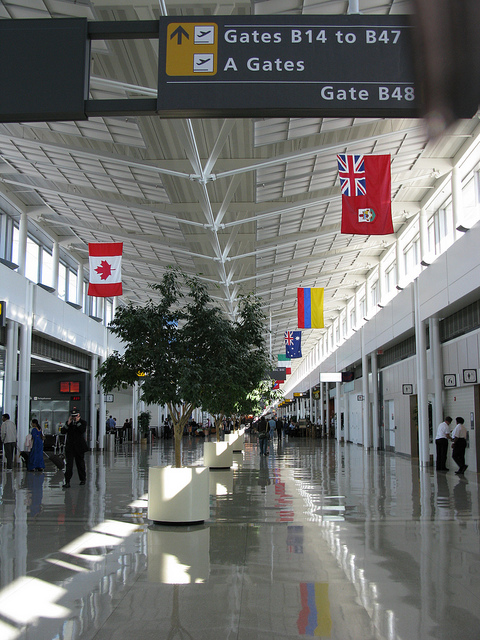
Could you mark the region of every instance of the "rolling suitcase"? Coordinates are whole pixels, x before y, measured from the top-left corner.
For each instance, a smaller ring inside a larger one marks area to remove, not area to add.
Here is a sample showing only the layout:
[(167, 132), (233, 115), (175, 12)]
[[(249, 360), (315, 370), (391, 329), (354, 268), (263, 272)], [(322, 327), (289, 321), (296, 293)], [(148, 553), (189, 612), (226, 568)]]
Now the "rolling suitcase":
[(48, 453), (44, 451), (44, 456), (52, 462), (59, 470), (63, 470), (65, 463), (63, 456), (48, 452)]

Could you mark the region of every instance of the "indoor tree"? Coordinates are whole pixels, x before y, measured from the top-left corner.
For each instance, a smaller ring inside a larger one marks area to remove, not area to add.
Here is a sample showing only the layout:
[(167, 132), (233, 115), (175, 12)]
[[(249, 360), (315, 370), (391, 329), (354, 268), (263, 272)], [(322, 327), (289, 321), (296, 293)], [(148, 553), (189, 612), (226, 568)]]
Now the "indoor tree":
[(200, 407), (215, 414), (223, 403), (222, 410), (230, 411), (234, 397), (240, 398), (256, 386), (269, 367), (268, 356), (265, 344), (265, 328), (258, 300), (253, 296), (243, 297), (240, 302), (238, 320), (231, 320), (215, 305), (204, 284), (197, 278), (188, 276), (175, 269), (168, 269), (159, 283), (151, 286), (158, 296), (155, 301), (151, 299), (143, 306), (130, 304), (117, 310), (109, 329), (124, 343), (124, 353), (115, 351), (104, 361), (97, 374), (106, 393), (118, 387), (126, 388), (137, 381), (139, 371), (145, 374), (141, 388), (142, 400), (149, 404), (166, 404), (174, 426), (175, 448), (175, 467), (181, 467), (181, 444), (184, 428), (194, 409)]

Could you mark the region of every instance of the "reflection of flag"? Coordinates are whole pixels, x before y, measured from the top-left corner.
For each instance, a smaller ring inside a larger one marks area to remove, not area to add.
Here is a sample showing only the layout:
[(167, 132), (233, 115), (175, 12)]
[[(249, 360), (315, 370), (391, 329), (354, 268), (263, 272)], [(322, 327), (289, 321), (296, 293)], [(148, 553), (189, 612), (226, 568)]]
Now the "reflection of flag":
[(121, 266), (121, 262), (123, 247), (123, 243), (89, 243), (89, 265), (90, 277), (89, 282), (88, 295), (99, 297), (111, 297), (122, 295)]
[(286, 354), (287, 358), (302, 358), (301, 347), (301, 331), (286, 331), (284, 335), (285, 335), (285, 340)]
[(391, 180), (390, 155), (353, 155), (341, 154), (337, 157), (342, 196), (342, 217), (341, 232), (347, 234), (380, 235), (393, 233), (391, 206)]
[(332, 625), (330, 610), (328, 590), (328, 583), (300, 583), (300, 591), (302, 608), (297, 621), (297, 627), (300, 635), (305, 635), (319, 637), (330, 637)]
[(297, 288), (298, 315), (298, 328), (324, 328), (323, 310), (324, 288)]

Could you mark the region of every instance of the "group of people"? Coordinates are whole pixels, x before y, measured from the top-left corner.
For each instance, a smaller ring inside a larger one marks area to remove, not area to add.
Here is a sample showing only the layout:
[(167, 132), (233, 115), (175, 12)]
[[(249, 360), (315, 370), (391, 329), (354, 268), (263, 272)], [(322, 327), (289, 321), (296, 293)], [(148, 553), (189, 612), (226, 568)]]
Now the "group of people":
[[(81, 418), (79, 410), (73, 408), (67, 421), (61, 429), (61, 433), (66, 435), (65, 444), (65, 478), (63, 488), (70, 488), (70, 483), (73, 473), (73, 466), (75, 462), (81, 486), (86, 484), (86, 469), (84, 455), (89, 448), (86, 439), (87, 422)], [(37, 419), (33, 418), (31, 422), (31, 430), (26, 439), (22, 457), (25, 461), (29, 472), (41, 471), (45, 469), (43, 440), (44, 436), (41, 427)], [(15, 423), (11, 420), (9, 413), (2, 414), (1, 437), (6, 463), (7, 472), (13, 471), (15, 452), (17, 448), (17, 431)]]
[(456, 424), (453, 430), (451, 430), (452, 418), (448, 415), (438, 427), (435, 441), (436, 447), (436, 470), (448, 472), (449, 470), (446, 466), (448, 450), (448, 442), (452, 441), (452, 457), (458, 467), (455, 475), (463, 475), (468, 466), (465, 462), (465, 454), (467, 442), (467, 430), (464, 424), (464, 420), (461, 416), (456, 418)]
[(263, 415), (259, 421), (257, 429), (260, 446), (260, 455), (269, 456), (269, 441), (273, 439), (276, 431), (277, 435), (278, 441), (282, 440), (285, 426), (283, 421), (280, 417), (276, 419), (272, 416), (267, 420)]
[(111, 415), (106, 421), (106, 433), (114, 433), (120, 445), (125, 440), (133, 427), (133, 418), (126, 419), (123, 425), (117, 425), (117, 419)]

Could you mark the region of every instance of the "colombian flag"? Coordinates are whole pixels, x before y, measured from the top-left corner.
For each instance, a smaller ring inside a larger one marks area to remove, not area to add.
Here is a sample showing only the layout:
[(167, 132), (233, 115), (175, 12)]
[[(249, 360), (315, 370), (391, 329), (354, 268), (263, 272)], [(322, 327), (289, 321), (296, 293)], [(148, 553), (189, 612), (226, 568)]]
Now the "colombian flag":
[(298, 328), (324, 328), (323, 304), (324, 298), (324, 288), (297, 288), (298, 314)]

